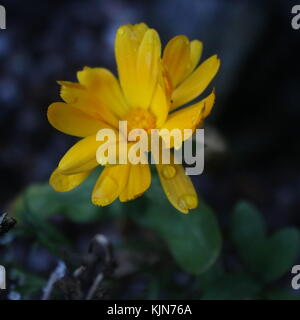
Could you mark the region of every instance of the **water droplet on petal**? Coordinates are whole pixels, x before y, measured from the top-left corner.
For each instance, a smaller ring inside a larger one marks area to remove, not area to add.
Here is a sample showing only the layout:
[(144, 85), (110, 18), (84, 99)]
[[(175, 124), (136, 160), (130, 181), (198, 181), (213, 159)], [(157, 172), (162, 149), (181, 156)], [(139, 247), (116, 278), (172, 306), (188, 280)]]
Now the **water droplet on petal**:
[(121, 27), (118, 31), (119, 35), (123, 35), (124, 33), (124, 29), (122, 28)]
[(192, 209), (196, 208), (198, 204), (198, 200), (196, 196), (192, 195), (189, 195), (185, 196), (185, 199), (190, 209)]
[(192, 209), (197, 207), (198, 202), (197, 198), (193, 195), (185, 195), (181, 197), (180, 196), (178, 205), (184, 210)]
[(171, 179), (175, 177), (176, 173), (176, 168), (174, 166), (170, 165), (164, 165), (162, 168), (161, 172), (162, 176), (166, 179)]
[(180, 198), (178, 204), (179, 207), (184, 211), (188, 211), (188, 207), (187, 204), (184, 199)]

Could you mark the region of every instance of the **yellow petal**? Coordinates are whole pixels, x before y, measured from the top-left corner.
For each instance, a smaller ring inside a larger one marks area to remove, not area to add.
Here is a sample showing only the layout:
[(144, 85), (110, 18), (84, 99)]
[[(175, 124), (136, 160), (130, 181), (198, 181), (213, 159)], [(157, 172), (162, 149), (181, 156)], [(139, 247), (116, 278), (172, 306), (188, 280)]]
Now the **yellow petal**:
[(116, 128), (118, 127), (118, 119), (108, 106), (101, 104), (97, 96), (98, 92), (95, 90), (90, 90), (85, 86), (81, 84), (67, 81), (57, 81), (61, 86), (61, 96), (63, 99), (65, 101), (83, 112), (96, 119), (106, 123)]
[(175, 145), (174, 146), (174, 141), (171, 140), (171, 147), (179, 148), (184, 140), (188, 139), (192, 135), (184, 135), (184, 129), (192, 129), (192, 133), (199, 124), (210, 112), (213, 106), (215, 99), (215, 95), (214, 90), (209, 96), (197, 103), (174, 112), (170, 114), (167, 120), (161, 129), (162, 130), (160, 134), (165, 141), (169, 137), (163, 133), (165, 128), (170, 131), (174, 129), (180, 129), (181, 133), (182, 140)]
[(138, 99), (137, 104), (132, 107), (146, 108), (145, 109), (149, 107), (152, 98), (157, 82), (160, 65), (161, 44), (160, 41), (159, 36), (154, 29), (148, 29), (145, 34), (139, 48), (137, 56), (137, 64), (136, 66), (137, 70), (136, 95)]
[(47, 114), (48, 119), (51, 125), (58, 130), (64, 133), (75, 136), (82, 137), (88, 136), (94, 134), (96, 134), (98, 130), (107, 126), (106, 124), (92, 117), (78, 109), (69, 104), (61, 102), (57, 102), (51, 104), (48, 109)]
[(94, 94), (97, 101), (103, 108), (110, 109), (119, 119), (125, 116), (129, 109), (128, 105), (125, 101), (118, 82), (114, 75), (108, 70), (104, 68), (91, 68), (85, 67), (83, 70), (78, 72), (77, 75), (79, 82), (83, 85)]
[(75, 188), (83, 182), (88, 176), (91, 172), (92, 170), (87, 171), (80, 173), (72, 175), (64, 175), (59, 172), (56, 168), (51, 175), (50, 178), (49, 182), (55, 191), (60, 192), (66, 192), (71, 190)]
[(161, 60), (161, 74), (159, 75), (158, 82), (164, 89), (166, 94), (167, 99), (171, 102), (171, 96), (174, 88), (173, 87), (171, 79), (169, 74), (167, 71), (165, 66), (163, 62)]
[(68, 81), (57, 81), (58, 84), (61, 85), (60, 94), (61, 98), (67, 103), (72, 103), (70, 104), (77, 102), (79, 98), (82, 94), (85, 94), (85, 87), (79, 83), (72, 82)]
[(189, 73), (193, 71), (198, 64), (201, 58), (202, 53), (203, 49), (203, 43), (200, 41), (198, 40), (194, 40), (190, 42), (190, 64)]
[(73, 147), (70, 148), (60, 161), (58, 167), (59, 172), (63, 174), (74, 174), (93, 169), (94, 168), (99, 165), (96, 160), (96, 154), (97, 148), (104, 142), (96, 141), (96, 136), (92, 135), (85, 138), (76, 143)]
[(182, 35), (180, 35), (171, 39), (167, 44), (164, 51), (163, 56), (163, 62), (169, 75), (172, 82), (173, 87), (176, 87), (178, 83), (182, 81), (187, 72), (190, 65), (190, 43), (187, 37)]
[(149, 28), (145, 23), (138, 23), (140, 24), (136, 24), (132, 26), (132, 29), (135, 34), (137, 37), (139, 42), (141, 42), (145, 33)]
[(132, 27), (126, 25), (120, 27), (117, 32), (115, 42), (115, 53), (118, 71), (121, 86), (124, 94), (130, 106), (136, 106), (137, 102), (136, 73), (136, 64), (138, 48), (140, 43), (140, 39), (139, 38), (132, 29)]
[[(200, 109), (201, 107), (202, 109), (202, 113), (201, 116), (201, 120), (205, 119), (211, 112), (212, 109), (215, 102), (215, 98), (216, 98), (215, 94), (215, 90), (213, 89), (212, 93), (204, 99), (201, 101), (193, 105), (194, 107), (198, 105)], [(204, 105), (203, 109), (202, 107), (203, 103)]]
[(197, 97), (204, 91), (216, 74), (220, 65), (220, 61), (215, 54), (204, 62), (174, 90), (172, 97), (173, 102), (172, 109), (181, 106)]
[(92, 193), (92, 202), (96, 205), (105, 206), (111, 204), (120, 194), (124, 189), (127, 183), (130, 165), (128, 163), (123, 165), (118, 165), (106, 167), (105, 168), (98, 179)]
[(156, 120), (156, 127), (159, 128), (164, 124), (167, 118), (170, 106), (165, 92), (162, 88), (158, 83), (151, 103), (150, 110), (154, 116), (155, 114)]
[(190, 177), (186, 175), (183, 167), (179, 164), (156, 164), (161, 184), (165, 193), (167, 197), (170, 202), (175, 208), (183, 213), (188, 213), (190, 209), (195, 209), (198, 205), (198, 198)]
[(120, 195), (120, 198), (119, 196), (121, 202), (125, 202), (131, 200), (132, 200), (143, 194), (149, 187), (151, 183), (151, 174), (150, 169), (148, 164), (137, 164), (135, 165), (130, 165), (130, 169), (129, 173), (128, 182), (124, 190)]

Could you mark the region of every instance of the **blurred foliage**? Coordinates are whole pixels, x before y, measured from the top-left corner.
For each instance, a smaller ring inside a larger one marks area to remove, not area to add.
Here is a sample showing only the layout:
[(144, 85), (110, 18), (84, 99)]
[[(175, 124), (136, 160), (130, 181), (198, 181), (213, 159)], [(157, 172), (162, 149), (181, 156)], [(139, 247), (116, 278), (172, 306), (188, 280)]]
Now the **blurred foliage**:
[[(116, 261), (122, 269), (122, 264), (133, 264), (133, 272), (128, 272), (112, 280), (112, 298), (126, 298), (157, 299), (161, 298), (186, 299), (296, 299), (300, 298), (285, 288), (285, 277), (298, 257), (300, 246), (300, 234), (296, 228), (285, 228), (276, 232), (272, 235), (268, 235), (262, 214), (251, 204), (246, 202), (239, 202), (233, 211), (224, 248), (221, 253), (221, 231), (214, 212), (201, 199), (199, 208), (186, 215), (179, 213), (169, 204), (162, 191), (157, 176), (153, 175), (152, 186), (143, 197), (127, 203), (114, 202), (111, 206), (103, 208), (93, 206), (89, 199), (97, 171), (85, 183), (69, 193), (57, 193), (46, 184), (37, 184), (29, 187), (14, 201), (9, 214), (18, 220), (18, 226), (9, 234), (13, 234), (12, 245), (19, 239), (30, 241), (46, 249), (57, 259), (69, 259), (65, 252), (74, 253), (74, 239), (69, 239), (62, 227), (68, 223), (78, 226), (101, 225), (106, 224), (131, 226), (129, 231), (122, 228), (117, 228), (121, 241), (112, 242), (115, 250), (120, 254), (129, 253), (127, 260)], [(47, 279), (37, 274), (28, 273), (21, 265), (17, 267), (9, 256), (2, 263), (13, 267), (10, 276), (14, 284), (12, 288), (24, 299), (40, 296)], [(151, 255), (155, 256), (154, 262), (146, 262)], [(142, 286), (141, 290), (132, 289), (138, 285)], [(127, 295), (120, 293), (125, 286)]]
[(232, 238), (240, 256), (244, 263), (262, 282), (267, 283), (275, 281), (291, 269), (292, 264), (296, 259), (299, 253), (300, 243), (300, 235), (298, 230), (294, 228), (286, 228), (281, 230), (267, 238), (264, 222), (260, 214), (252, 205), (242, 202), (235, 208), (232, 220), (231, 228)]
[(29, 299), (34, 295), (38, 294), (41, 290), (46, 284), (46, 280), (41, 277), (32, 274), (23, 269), (16, 268), (12, 268), (11, 272), (10, 273), (11, 279), (17, 283), (16, 287), (16, 291), (12, 290), (10, 294), (12, 299), (13, 297), (14, 299), (14, 295), (18, 296), (19, 295), (24, 299)]
[[(181, 267), (186, 271), (192, 274), (198, 274), (203, 272), (209, 268), (215, 261), (219, 254), (221, 245), (221, 238), (219, 228), (215, 217), (211, 210), (202, 201), (196, 212), (186, 215), (180, 213), (173, 208), (165, 197), (160, 186), (157, 178), (154, 178), (151, 186), (151, 190), (146, 193), (147, 205), (143, 213), (143, 205), (140, 206), (140, 210), (130, 210), (132, 216), (137, 223), (143, 226), (156, 231), (164, 240), (168, 246), (174, 258)], [(131, 203), (133, 208), (134, 203)]]

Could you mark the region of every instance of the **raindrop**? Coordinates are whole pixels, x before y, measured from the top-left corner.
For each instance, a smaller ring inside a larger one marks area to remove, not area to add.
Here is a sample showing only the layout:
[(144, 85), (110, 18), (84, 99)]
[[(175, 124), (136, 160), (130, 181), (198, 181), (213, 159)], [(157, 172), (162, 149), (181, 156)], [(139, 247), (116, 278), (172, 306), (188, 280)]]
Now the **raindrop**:
[(194, 208), (197, 206), (197, 198), (193, 195), (183, 195), (185, 196), (181, 196), (179, 199), (178, 205), (184, 210), (186, 210)]
[(124, 29), (122, 28), (121, 27), (118, 31), (119, 35), (123, 35), (124, 33)]
[(170, 179), (174, 178), (176, 174), (176, 170), (175, 166), (171, 165), (164, 165), (162, 168), (161, 172), (162, 176), (166, 179)]

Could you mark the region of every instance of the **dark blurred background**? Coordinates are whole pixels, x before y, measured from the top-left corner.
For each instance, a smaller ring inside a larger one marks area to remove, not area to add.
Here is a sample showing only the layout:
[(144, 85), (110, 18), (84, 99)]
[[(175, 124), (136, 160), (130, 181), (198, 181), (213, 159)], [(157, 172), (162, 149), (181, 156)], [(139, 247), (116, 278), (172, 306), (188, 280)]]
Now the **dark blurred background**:
[(212, 126), (226, 143), (226, 155), (215, 165), (208, 164), (205, 172), (196, 182), (201, 196), (223, 216), (239, 198), (243, 198), (254, 202), (266, 215), (271, 226), (286, 224), (300, 224), (299, 207), (300, 203), (299, 154), (299, 76), (300, 72), (299, 51), (300, 32), (291, 28), (291, 9), (296, 1), (278, 0), (267, 1), (257, 0), (205, 0), (123, 1), (119, 0), (63, 1), (24, 1), (10, 0), (1, 2), (7, 10), (7, 29), (0, 31), (0, 115), (1, 132), (0, 141), (1, 154), (0, 158), (1, 210), (5, 210), (9, 202), (27, 185), (33, 182), (47, 180), (58, 160), (73, 142), (73, 138), (60, 133), (52, 128), (47, 121), (46, 114), (47, 106), (52, 102), (59, 100), (59, 88), (55, 80), (75, 80), (76, 71), (85, 66), (103, 66), (115, 70), (114, 48), (113, 48), (115, 32), (119, 25), (143, 21), (158, 30), (164, 43), (176, 34), (186, 34), (190, 39), (197, 38), (204, 42), (204, 58), (216, 53), (220, 56), (222, 62), (221, 69), (214, 83), (217, 91), (217, 103), (207, 123)]
[[(84, 66), (105, 67), (116, 71), (114, 52), (114, 39), (117, 28), (122, 24), (144, 22), (158, 30), (164, 46), (171, 37), (183, 33), (191, 39), (201, 39), (204, 44), (203, 60), (215, 53), (221, 58), (221, 68), (213, 84), (217, 93), (217, 101), (211, 115), (205, 124), (208, 147), (205, 172), (194, 180), (199, 195), (213, 208), (222, 227), (226, 230), (229, 215), (237, 201), (244, 199), (258, 207), (266, 219), (269, 231), (291, 225), (300, 228), (300, 183), (299, 122), (300, 30), (293, 30), (291, 26), (291, 10), (296, 1), (280, 0), (187, 0), (141, 1), (118, 0), (54, 1), (10, 0), (1, 2), (7, 12), (7, 30), (0, 30), (0, 124), (1, 128), (0, 145), (0, 214), (8, 209), (10, 204), (25, 187), (36, 182), (46, 182), (61, 157), (76, 139), (56, 131), (47, 121), (46, 112), (50, 103), (60, 100), (57, 80), (76, 81), (76, 72)], [(58, 261), (43, 250), (37, 254), (29, 255), (28, 266), (45, 272), (46, 278)], [(82, 234), (84, 246), (99, 229), (96, 224), (90, 227), (72, 226), (72, 234)], [(20, 241), (14, 246), (15, 254), (21, 262), (26, 260), (26, 251), (31, 244)], [(110, 224), (98, 224), (101, 230), (111, 228)], [(61, 230), (65, 231), (68, 227), (64, 224)]]

